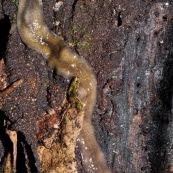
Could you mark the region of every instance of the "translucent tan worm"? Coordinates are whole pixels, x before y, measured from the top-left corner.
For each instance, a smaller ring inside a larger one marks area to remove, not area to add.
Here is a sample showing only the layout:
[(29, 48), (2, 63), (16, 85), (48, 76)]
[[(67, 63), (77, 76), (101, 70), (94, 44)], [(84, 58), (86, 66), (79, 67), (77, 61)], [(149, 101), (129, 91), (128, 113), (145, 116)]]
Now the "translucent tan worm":
[(17, 25), (20, 36), (22, 40), (28, 47), (32, 48), (41, 53), (47, 60), (50, 66), (55, 69), (61, 75), (66, 78), (77, 77), (80, 82), (78, 94), (80, 99), (84, 106), (84, 124), (78, 140), (80, 145), (83, 161), (86, 171), (90, 173), (108, 173), (110, 172), (107, 167), (105, 161), (104, 156), (99, 146), (96, 141), (93, 128), (91, 122), (91, 118), (96, 100), (96, 89), (97, 85), (95, 77), (91, 68), (85, 59), (82, 58), (68, 48), (66, 44), (51, 32), (45, 24), (43, 20), (42, 4), (42, 0), (19, 0), (18, 13), (17, 21)]

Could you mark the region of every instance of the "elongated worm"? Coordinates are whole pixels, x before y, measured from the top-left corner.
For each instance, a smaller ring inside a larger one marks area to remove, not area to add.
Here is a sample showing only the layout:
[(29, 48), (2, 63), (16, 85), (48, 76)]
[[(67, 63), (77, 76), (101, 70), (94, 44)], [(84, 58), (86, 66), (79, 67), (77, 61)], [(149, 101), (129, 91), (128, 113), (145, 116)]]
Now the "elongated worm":
[(104, 156), (99, 146), (96, 141), (93, 128), (91, 124), (91, 118), (96, 100), (96, 89), (97, 85), (95, 77), (91, 68), (85, 59), (82, 58), (68, 48), (66, 44), (59, 38), (52, 33), (45, 24), (43, 19), (42, 4), (42, 0), (19, 0), (18, 12), (17, 21), (17, 25), (20, 36), (23, 42), (29, 47), (41, 53), (47, 60), (50, 66), (56, 70), (59, 74), (66, 78), (78, 77), (80, 83), (79, 88), (78, 94), (80, 99), (84, 106), (84, 123), (78, 140), (81, 149), (84, 166), (87, 172), (94, 173), (108, 173), (110, 172), (107, 167), (105, 161)]

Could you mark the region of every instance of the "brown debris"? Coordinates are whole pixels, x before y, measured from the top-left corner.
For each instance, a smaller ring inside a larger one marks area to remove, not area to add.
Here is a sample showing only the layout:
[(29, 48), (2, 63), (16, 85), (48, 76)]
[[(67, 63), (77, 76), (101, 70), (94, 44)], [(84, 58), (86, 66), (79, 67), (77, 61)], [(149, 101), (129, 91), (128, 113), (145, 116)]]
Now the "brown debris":
[[(75, 153), (76, 141), (81, 129), (82, 129), (83, 121), (84, 114), (82, 110), (83, 105), (80, 101), (77, 96), (78, 86), (78, 79), (76, 83), (76, 78), (74, 78), (71, 83), (67, 92), (67, 99), (69, 99), (64, 102), (63, 114), (62, 112), (61, 122), (60, 120), (58, 125), (56, 121), (50, 121), (50, 119), (48, 119), (47, 124), (48, 124), (47, 129), (50, 128), (49, 129), (53, 126), (55, 129), (52, 134), (48, 137), (42, 140), (43, 146), (38, 146), (37, 149), (41, 163), (41, 165), (43, 172), (52, 173), (50, 172), (63, 173), (77, 173), (77, 169)], [(55, 111), (51, 109), (49, 113), (51, 117), (55, 115), (56, 115)], [(46, 124), (43, 120), (41, 124)], [(53, 120), (55, 120), (54, 117)]]
[(54, 110), (52, 109), (48, 111), (49, 113), (44, 115), (42, 119), (37, 122), (37, 131), (36, 136), (38, 140), (39, 140), (45, 136), (52, 128), (58, 129), (60, 124), (60, 118), (58, 118), (58, 116)]
[[(83, 116), (83, 112), (77, 113), (77, 112), (74, 108), (70, 108), (64, 116), (63, 120), (60, 125), (60, 129), (59, 130), (55, 130), (51, 137), (44, 140), (43, 139), (44, 146), (38, 146), (37, 149), (41, 163), (43, 172), (48, 173), (56, 172), (57, 173), (77, 173), (76, 167), (75, 154), (76, 140), (79, 134), (82, 127)], [(60, 138), (57, 142), (57, 136), (60, 135), (59, 138)], [(56, 141), (56, 143), (54, 142), (52, 141)]]
[(15, 131), (7, 130), (6, 132), (9, 136), (9, 137), (11, 140), (13, 144), (13, 161), (12, 168), (13, 172), (16, 172), (16, 168), (17, 154), (17, 132)]
[(4, 65), (5, 67), (4, 63), (4, 59), (1, 59), (0, 62), (0, 90), (2, 90), (6, 88), (7, 86), (7, 76), (4, 70)]
[(6, 159), (4, 167), (4, 169), (3, 173), (11, 173), (13, 169), (12, 168), (11, 160), (12, 158), (11, 153), (8, 153)]
[(23, 83), (23, 79), (20, 79), (16, 81), (6, 88), (4, 90), (0, 91), (0, 97), (10, 94), (11, 92), (17, 88)]

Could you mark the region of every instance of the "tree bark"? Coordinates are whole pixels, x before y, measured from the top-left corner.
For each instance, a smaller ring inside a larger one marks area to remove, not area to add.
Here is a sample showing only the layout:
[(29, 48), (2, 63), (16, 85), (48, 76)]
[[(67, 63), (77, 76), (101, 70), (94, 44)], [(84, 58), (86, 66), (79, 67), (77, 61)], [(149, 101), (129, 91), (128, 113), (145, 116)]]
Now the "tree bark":
[[(73, 48), (78, 54), (86, 59), (92, 67), (96, 76), (98, 84), (97, 91), (97, 102), (93, 116), (93, 124), (97, 140), (105, 155), (107, 163), (112, 173), (166, 173), (173, 172), (173, 154), (172, 150), (173, 142), (173, 123), (172, 119), (173, 113), (173, 43), (173, 5), (171, 1), (131, 0), (112, 0), (108, 1), (100, 0), (85, 1), (73, 0), (64, 0), (63, 5), (56, 12), (55, 7), (56, 0), (44, 1), (44, 19), (50, 30), (57, 34), (62, 36), (67, 44)], [(33, 154), (39, 144), (36, 138), (36, 133), (37, 123), (44, 117), (44, 113), (51, 107), (57, 112), (62, 105), (69, 82), (57, 74), (47, 66), (46, 62), (40, 54), (26, 47), (21, 41), (17, 31), (16, 22), (17, 6), (16, 1), (3, 0), (0, 4), (0, 55), (4, 60), (4, 66), (0, 76), (6, 75), (6, 83), (10, 84), (19, 79), (23, 79), (25, 81), (23, 85), (2, 99), (0, 123), (0, 150), (1, 166), (8, 152), (11, 152), (12, 145), (5, 131), (7, 127), (11, 130), (16, 130), (18, 134), (19, 152), (26, 154), (22, 146), (26, 145), (31, 153), (34, 163), (38, 160), (37, 154)], [(82, 166), (80, 151), (76, 148), (78, 168), (79, 173), (85, 172)], [(27, 166), (21, 167), (17, 164), (17, 170), (24, 169), (27, 171)], [(33, 172), (37, 170), (34, 166)], [(6, 121), (6, 126), (2, 123)]]

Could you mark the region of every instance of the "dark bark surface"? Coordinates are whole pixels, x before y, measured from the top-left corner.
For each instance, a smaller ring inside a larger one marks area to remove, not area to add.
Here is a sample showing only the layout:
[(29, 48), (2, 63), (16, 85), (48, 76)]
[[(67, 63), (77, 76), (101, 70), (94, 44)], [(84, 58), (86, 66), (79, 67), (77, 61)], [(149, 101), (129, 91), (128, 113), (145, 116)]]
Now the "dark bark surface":
[[(173, 99), (173, 5), (170, 0), (166, 1), (148, 0), (87, 0), (64, 0), (63, 5), (58, 11), (52, 10), (55, 5), (55, 0), (44, 1), (44, 19), (50, 30), (63, 37), (67, 43), (90, 63), (96, 75), (98, 84), (97, 91), (97, 102), (93, 116), (93, 123), (97, 140), (105, 155), (107, 163), (113, 173), (163, 173), (173, 172)], [(5, 132), (4, 120), (10, 123), (9, 128), (18, 132), (18, 138), (19, 144), (26, 144), (31, 153), (32, 163), (38, 159), (36, 154), (35, 148), (37, 144), (36, 134), (37, 122), (43, 118), (45, 111), (52, 107), (57, 111), (62, 104), (69, 82), (54, 72), (51, 68), (47, 66), (46, 60), (37, 52), (26, 47), (21, 41), (17, 31), (16, 24), (17, 6), (16, 1), (10, 0), (4, 0), (0, 5), (0, 55), (5, 61), (4, 70), (7, 77), (7, 83), (9, 84), (19, 79), (24, 79), (24, 84), (2, 99), (3, 104), (1, 109), (0, 126), (0, 158), (3, 160), (4, 153), (11, 149), (11, 144)], [(76, 148), (79, 172), (84, 173), (81, 163), (79, 150)], [(37, 168), (33, 166), (33, 173)]]

